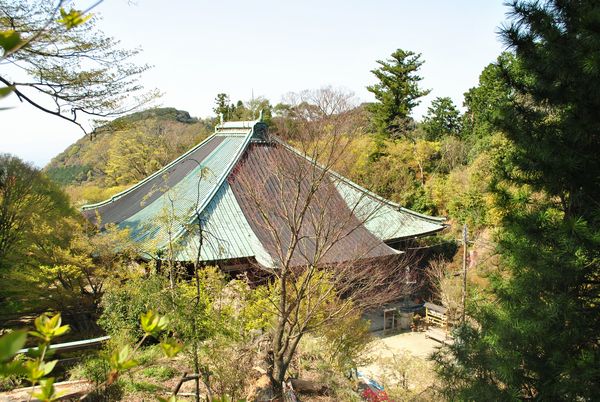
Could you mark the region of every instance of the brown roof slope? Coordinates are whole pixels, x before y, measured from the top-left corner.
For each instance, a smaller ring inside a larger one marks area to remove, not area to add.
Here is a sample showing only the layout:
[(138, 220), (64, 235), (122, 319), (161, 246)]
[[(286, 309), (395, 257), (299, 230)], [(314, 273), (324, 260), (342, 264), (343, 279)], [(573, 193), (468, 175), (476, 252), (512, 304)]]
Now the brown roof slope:
[[(229, 183), (238, 202), (252, 229), (275, 262), (286, 260), (286, 255), (291, 254), (291, 265), (302, 265), (314, 263), (327, 264), (398, 254), (397, 251), (389, 247), (367, 230), (338, 192), (329, 175), (304, 158), (300, 157), (279, 144), (259, 142), (251, 144), (228, 178)], [(297, 246), (290, 252), (295, 232), (298, 238)]]

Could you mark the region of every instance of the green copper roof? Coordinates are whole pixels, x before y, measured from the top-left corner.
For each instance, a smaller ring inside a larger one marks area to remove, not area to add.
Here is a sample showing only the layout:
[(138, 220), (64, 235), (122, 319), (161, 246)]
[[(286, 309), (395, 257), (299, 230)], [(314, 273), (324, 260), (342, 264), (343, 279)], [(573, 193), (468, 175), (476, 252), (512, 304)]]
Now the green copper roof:
[(210, 201), (218, 185), (224, 180), (232, 165), (232, 160), (236, 160), (243, 148), (246, 138), (242, 136), (230, 136), (225, 138), (213, 152), (179, 182), (170, 188), (170, 190), (148, 205), (119, 224), (122, 228), (129, 228), (132, 238), (137, 241), (157, 249), (163, 248), (170, 239), (176, 238), (184, 231), (185, 227), (195, 215), (196, 205), (201, 212), (205, 204)]
[(348, 181), (339, 179), (334, 182), (338, 190), (350, 208), (354, 208), (355, 214), (364, 221), (367, 228), (380, 239), (388, 242), (401, 239), (412, 238), (434, 233), (443, 229), (443, 218), (434, 218), (411, 211), (375, 195), (367, 190)]
[[(254, 257), (262, 266), (273, 266), (273, 261), (249, 225), (228, 183), (224, 182), (219, 190), (201, 215), (203, 239), (201, 250), (201, 261), (212, 261), (229, 259)], [(195, 261), (200, 243), (198, 235), (186, 236), (182, 244), (183, 246), (174, 259), (180, 261)], [(190, 233), (198, 233), (197, 219), (195, 225), (190, 228)]]

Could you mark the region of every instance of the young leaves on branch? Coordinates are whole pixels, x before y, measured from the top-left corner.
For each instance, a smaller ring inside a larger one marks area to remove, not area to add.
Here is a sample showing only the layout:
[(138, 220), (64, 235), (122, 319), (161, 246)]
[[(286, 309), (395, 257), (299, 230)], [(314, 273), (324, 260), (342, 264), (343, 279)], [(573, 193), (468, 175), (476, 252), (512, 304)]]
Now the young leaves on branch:
[(62, 321), (60, 313), (53, 316), (47, 314), (43, 314), (35, 319), (34, 324), (37, 331), (30, 331), (29, 334), (36, 337), (40, 338), (45, 343), (50, 343), (54, 338), (62, 335), (69, 331), (70, 327), (67, 325), (61, 326)]

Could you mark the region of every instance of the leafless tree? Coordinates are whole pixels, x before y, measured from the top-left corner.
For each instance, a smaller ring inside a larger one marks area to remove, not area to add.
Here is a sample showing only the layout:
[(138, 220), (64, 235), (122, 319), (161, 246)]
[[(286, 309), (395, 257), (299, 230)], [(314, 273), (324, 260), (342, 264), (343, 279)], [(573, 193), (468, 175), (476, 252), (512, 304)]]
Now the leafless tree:
[(296, 117), (297, 134), (294, 139), (295, 150), (273, 137), (262, 143), (251, 144), (249, 150), (234, 172), (230, 183), (251, 226), (273, 259), (273, 267), (260, 267), (269, 271), (274, 279), (276, 292), (272, 299), (276, 320), (274, 327), (272, 344), (273, 362), (272, 380), (276, 387), (281, 385), (299, 343), (304, 335), (344, 319), (348, 314), (388, 303), (412, 292), (415, 285), (407, 272), (412, 260), (407, 254), (394, 252), (363, 225), (381, 212), (381, 203), (372, 194), (355, 189), (360, 196), (351, 203), (342, 197), (337, 186), (350, 185), (332, 170), (344, 153), (352, 140), (347, 125), (341, 123), (342, 115), (334, 114), (316, 119), (309, 119), (304, 116)]
[(461, 308), (461, 280), (454, 272), (450, 271), (448, 262), (441, 258), (437, 258), (430, 261), (425, 271), (427, 280), (436, 302), (440, 303), (448, 309), (448, 315), (452, 322), (456, 319)]

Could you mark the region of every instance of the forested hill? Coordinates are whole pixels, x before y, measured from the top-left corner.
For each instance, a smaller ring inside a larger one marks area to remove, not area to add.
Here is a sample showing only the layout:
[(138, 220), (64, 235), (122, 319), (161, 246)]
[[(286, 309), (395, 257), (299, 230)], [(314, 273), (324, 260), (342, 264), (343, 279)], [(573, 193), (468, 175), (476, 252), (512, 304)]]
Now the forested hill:
[(191, 117), (188, 112), (170, 108), (155, 108), (123, 116), (97, 129), (93, 137), (84, 136), (51, 160), (44, 170), (50, 178), (64, 187), (76, 203), (93, 202), (98, 201), (123, 188), (146, 177), (209, 135), (212, 130), (210, 122)]

